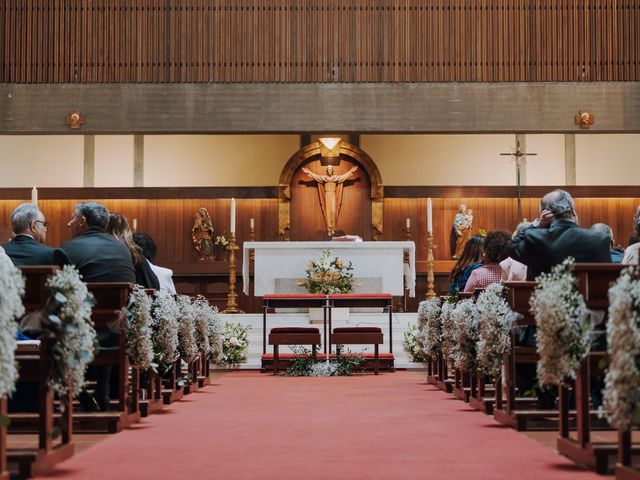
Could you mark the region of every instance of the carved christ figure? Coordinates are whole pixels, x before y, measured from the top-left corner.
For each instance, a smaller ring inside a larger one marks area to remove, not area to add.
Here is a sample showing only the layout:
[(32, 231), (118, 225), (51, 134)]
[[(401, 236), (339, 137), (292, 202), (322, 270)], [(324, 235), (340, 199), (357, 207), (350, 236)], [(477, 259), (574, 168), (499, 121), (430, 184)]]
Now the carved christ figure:
[(327, 233), (330, 237), (335, 233), (336, 225), (342, 201), (343, 183), (351, 177), (359, 167), (355, 166), (345, 173), (341, 175), (334, 175), (333, 168), (330, 164), (326, 169), (326, 175), (319, 175), (303, 167), (303, 172), (310, 176), (317, 184), (321, 206), (327, 229)]

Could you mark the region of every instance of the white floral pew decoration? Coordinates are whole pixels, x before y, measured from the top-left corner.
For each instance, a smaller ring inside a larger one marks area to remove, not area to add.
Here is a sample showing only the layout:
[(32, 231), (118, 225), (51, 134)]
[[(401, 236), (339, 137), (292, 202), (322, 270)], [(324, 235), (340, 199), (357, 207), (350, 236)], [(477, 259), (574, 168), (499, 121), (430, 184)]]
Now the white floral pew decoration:
[(24, 308), (22, 300), (25, 290), (25, 280), (19, 269), (14, 266), (8, 256), (0, 255), (0, 300), (0, 396), (10, 396), (14, 391), (18, 373), (15, 362), (15, 357), (17, 324), (16, 319), (21, 317), (24, 313)]
[(510, 330), (516, 314), (509, 307), (504, 297), (502, 284), (495, 283), (488, 286), (479, 296), (476, 302), (479, 321), (479, 340), (477, 346), (477, 352), (478, 368), (481, 373), (495, 379), (500, 375), (504, 355), (508, 352), (510, 345)]

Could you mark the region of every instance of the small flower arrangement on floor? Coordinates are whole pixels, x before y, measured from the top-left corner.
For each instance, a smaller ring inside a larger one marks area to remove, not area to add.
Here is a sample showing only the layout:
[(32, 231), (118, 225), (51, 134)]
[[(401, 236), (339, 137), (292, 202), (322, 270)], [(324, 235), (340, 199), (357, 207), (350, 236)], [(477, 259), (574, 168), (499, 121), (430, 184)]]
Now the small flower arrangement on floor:
[(291, 346), (294, 356), (291, 366), (283, 373), (288, 376), (347, 376), (355, 374), (364, 373), (364, 364), (365, 360), (364, 355), (358, 354), (353, 354), (347, 351), (345, 354), (336, 354), (334, 358), (329, 362), (325, 360), (319, 360), (311, 355), (311, 352), (306, 347), (300, 346)]
[(248, 336), (248, 332), (251, 327), (249, 325), (233, 324), (226, 322), (224, 326), (223, 335), (223, 350), (221, 362), (224, 364), (232, 365), (236, 365), (247, 361), (247, 352), (249, 345)]
[(327, 249), (322, 252), (321, 258), (317, 261), (310, 261), (309, 267), (306, 271), (306, 281), (302, 284), (309, 293), (321, 293), (325, 294), (340, 293), (349, 293), (353, 287), (353, 270), (352, 263), (345, 264), (341, 259), (337, 257), (331, 258), (331, 251)]

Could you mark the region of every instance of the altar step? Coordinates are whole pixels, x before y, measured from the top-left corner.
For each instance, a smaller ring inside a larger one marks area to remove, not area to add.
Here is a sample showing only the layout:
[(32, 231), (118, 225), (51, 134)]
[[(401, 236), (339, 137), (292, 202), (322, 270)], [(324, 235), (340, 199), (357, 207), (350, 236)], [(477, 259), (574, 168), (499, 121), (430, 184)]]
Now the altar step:
[[(248, 361), (236, 368), (245, 369), (260, 369), (262, 365), (261, 359), (263, 334), (262, 329), (262, 314), (221, 314), (222, 322), (237, 323), (251, 326), (249, 333), (249, 342)], [(412, 362), (410, 357), (404, 350), (402, 346), (405, 332), (409, 329), (409, 324), (417, 324), (417, 313), (395, 313), (392, 320), (393, 334), (393, 352), (395, 359), (395, 368), (405, 369), (424, 368), (424, 364)], [(367, 327), (372, 326), (382, 328), (386, 344), (380, 346), (380, 353), (389, 353), (388, 314), (380, 313), (351, 313), (347, 321), (333, 321), (333, 327)], [(278, 313), (280, 314), (270, 314), (267, 322), (267, 330), (276, 327), (308, 327), (310, 323), (308, 314)], [(348, 350), (354, 353), (373, 353), (371, 345), (349, 345)], [(281, 346), (281, 354), (293, 353), (285, 346)], [(323, 324), (313, 326), (319, 328), (322, 336), (323, 330)], [(272, 348), (267, 345), (267, 354), (273, 353)], [(322, 346), (320, 352), (324, 351)]]

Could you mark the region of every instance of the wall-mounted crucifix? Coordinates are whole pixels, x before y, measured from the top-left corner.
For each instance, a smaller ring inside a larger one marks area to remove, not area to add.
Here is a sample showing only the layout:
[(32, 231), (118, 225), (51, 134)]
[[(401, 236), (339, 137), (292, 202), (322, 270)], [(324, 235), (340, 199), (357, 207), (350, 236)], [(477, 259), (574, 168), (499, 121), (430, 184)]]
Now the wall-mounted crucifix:
[(538, 153), (526, 153), (526, 143), (521, 149), (521, 142), (517, 135), (515, 150), (512, 146), (512, 152), (506, 153), (500, 153), (501, 156), (510, 156), (514, 158), (516, 166), (516, 182), (517, 204), (517, 211), (518, 221), (522, 222), (522, 215), (521, 192), (522, 188), (521, 181), (521, 170), (526, 161), (526, 156), (536, 156)]

